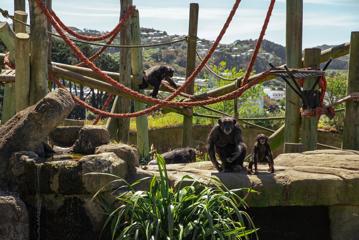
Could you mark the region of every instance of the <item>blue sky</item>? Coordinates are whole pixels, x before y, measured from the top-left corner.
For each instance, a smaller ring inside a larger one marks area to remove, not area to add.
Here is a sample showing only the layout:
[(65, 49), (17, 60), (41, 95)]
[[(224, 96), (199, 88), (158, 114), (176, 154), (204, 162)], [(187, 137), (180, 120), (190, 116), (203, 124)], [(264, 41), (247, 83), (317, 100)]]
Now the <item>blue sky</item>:
[[(199, 0), (195, 1), (181, 0), (132, 0), (140, 12), (141, 26), (164, 30), (171, 34), (187, 34), (188, 28), (189, 2), (199, 2), (199, 27), (198, 34), (200, 38), (214, 39), (220, 30), (233, 4), (234, 0)], [(304, 48), (324, 44), (338, 44), (349, 41), (351, 31), (359, 31), (359, 0), (304, 0), (304, 25), (303, 40)], [(67, 25), (83, 28), (102, 30), (111, 30), (118, 19), (120, 0), (75, 0), (53, 0), (53, 8)], [(238, 11), (222, 42), (229, 43), (239, 39), (257, 39), (270, 0), (242, 0)], [(265, 38), (284, 45), (285, 41), (285, 0), (278, 0)], [(0, 7), (11, 10), (13, 0), (1, 0)], [(0, 17), (0, 21), (5, 20)]]

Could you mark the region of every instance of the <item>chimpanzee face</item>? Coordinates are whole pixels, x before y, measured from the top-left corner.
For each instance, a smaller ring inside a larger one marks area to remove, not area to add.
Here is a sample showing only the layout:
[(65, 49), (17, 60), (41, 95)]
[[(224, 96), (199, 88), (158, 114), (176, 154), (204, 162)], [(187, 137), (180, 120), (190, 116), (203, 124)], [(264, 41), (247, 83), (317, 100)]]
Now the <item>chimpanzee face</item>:
[(167, 76), (169, 77), (173, 77), (174, 71), (174, 69), (170, 67), (169, 67), (167, 72)]
[(260, 138), (259, 141), (259, 143), (263, 145), (264, 144), (266, 143), (266, 139), (264, 138)]
[(257, 139), (258, 143), (262, 144), (262, 145), (266, 143), (268, 139), (268, 137), (267, 136), (263, 134), (259, 134), (257, 137)]
[(231, 134), (231, 133), (235, 127), (236, 121), (234, 118), (230, 117), (223, 117), (218, 120), (218, 123), (222, 131), (227, 135)]

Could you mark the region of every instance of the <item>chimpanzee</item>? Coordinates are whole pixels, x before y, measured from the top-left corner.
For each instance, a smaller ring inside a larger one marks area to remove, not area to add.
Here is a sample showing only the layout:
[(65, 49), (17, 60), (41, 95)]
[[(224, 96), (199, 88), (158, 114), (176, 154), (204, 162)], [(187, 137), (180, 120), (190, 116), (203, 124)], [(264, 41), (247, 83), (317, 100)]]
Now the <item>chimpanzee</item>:
[(263, 134), (259, 134), (256, 139), (256, 143), (254, 145), (252, 158), (249, 164), (249, 172), (252, 173), (252, 167), (254, 163), (254, 168), (256, 174), (257, 172), (257, 163), (260, 162), (267, 162), (269, 166), (269, 172), (274, 173), (274, 164), (272, 152), (270, 147), (268, 143), (268, 138), (267, 136)]
[[(208, 139), (208, 152), (210, 159), (217, 170), (226, 172), (235, 171), (243, 169), (243, 162), (246, 155), (247, 146), (243, 141), (242, 137), (242, 133), (240, 127), (236, 123), (235, 118), (229, 117), (223, 117), (218, 120), (218, 124), (214, 126), (209, 134)], [(221, 164), (216, 158), (216, 152), (221, 160)]]
[(172, 78), (173, 76), (174, 70), (172, 67), (164, 65), (156, 65), (144, 71), (143, 82), (139, 85), (139, 89), (145, 89), (148, 87), (148, 83), (149, 84), (153, 86), (153, 90), (151, 94), (152, 98), (157, 98), (157, 96), (160, 86), (162, 80), (166, 80), (172, 87), (177, 88), (177, 86), (173, 80)]
[[(166, 163), (167, 164), (186, 163), (196, 162), (196, 151), (194, 148), (190, 148), (188, 147), (186, 148), (178, 148), (168, 152), (163, 153), (162, 155)], [(149, 165), (153, 165), (157, 164), (157, 160), (153, 160), (148, 163)]]

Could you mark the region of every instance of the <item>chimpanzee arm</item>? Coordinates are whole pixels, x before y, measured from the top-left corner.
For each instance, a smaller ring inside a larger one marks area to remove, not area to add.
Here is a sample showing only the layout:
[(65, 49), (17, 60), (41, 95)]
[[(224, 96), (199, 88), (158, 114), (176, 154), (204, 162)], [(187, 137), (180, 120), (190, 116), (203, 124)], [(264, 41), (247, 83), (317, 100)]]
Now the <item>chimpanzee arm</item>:
[(173, 88), (177, 89), (177, 85), (176, 84), (171, 77), (166, 77), (165, 79)]
[(208, 150), (208, 154), (211, 161), (215, 167), (218, 171), (222, 171), (222, 168), (217, 160), (215, 155), (216, 155), (215, 143), (217, 140), (218, 134), (218, 130), (219, 132), (218, 126), (212, 129), (208, 137), (208, 147), (207, 145)]

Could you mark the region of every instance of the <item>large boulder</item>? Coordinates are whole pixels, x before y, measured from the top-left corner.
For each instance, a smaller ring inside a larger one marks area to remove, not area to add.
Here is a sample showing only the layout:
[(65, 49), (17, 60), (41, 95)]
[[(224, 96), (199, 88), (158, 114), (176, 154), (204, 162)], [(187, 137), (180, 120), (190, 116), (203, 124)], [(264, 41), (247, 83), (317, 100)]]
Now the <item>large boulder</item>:
[(86, 175), (91, 172), (112, 174), (125, 179), (128, 175), (128, 167), (126, 162), (113, 153), (104, 153), (93, 155), (87, 155), (78, 160), (51, 161), (47, 162), (42, 162), (38, 155), (32, 152), (19, 152), (13, 154), (10, 161), (11, 182), (12, 188), (24, 195), (33, 195), (37, 193), (46, 194), (60, 194), (65, 195), (88, 194), (92, 195), (107, 183), (115, 178), (104, 175)]
[(29, 224), (28, 213), (25, 204), (17, 197), (10, 195), (0, 193), (0, 235), (0, 239), (13, 240), (29, 240)]
[(120, 143), (118, 144), (110, 144), (104, 145), (97, 147), (95, 152), (96, 154), (108, 152), (112, 152), (114, 153), (120, 158), (127, 162), (130, 174), (131, 173), (132, 174), (136, 172), (136, 167), (139, 167), (139, 154), (137, 148), (134, 147), (126, 144)]
[(73, 150), (75, 153), (86, 154), (94, 154), (95, 152), (96, 147), (106, 144), (110, 143), (110, 137), (109, 133), (106, 128), (99, 126), (84, 126), (79, 132), (79, 136), (73, 146)]
[(0, 182), (4, 182), (5, 174), (8, 168), (8, 162), (12, 153), (19, 151), (33, 151), (41, 154), (44, 150), (43, 143), (48, 135), (55, 129), (58, 124), (60, 124), (71, 111), (75, 104), (69, 92), (63, 89), (58, 89), (55, 91), (50, 93), (34, 105), (27, 108), (19, 112), (2, 126), (0, 129)]
[(50, 142), (54, 145), (56, 145), (62, 147), (71, 147), (79, 137), (79, 131), (81, 130), (82, 126), (59, 126), (51, 132), (49, 136)]

